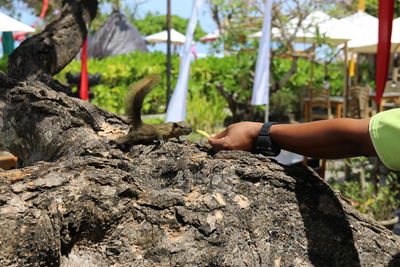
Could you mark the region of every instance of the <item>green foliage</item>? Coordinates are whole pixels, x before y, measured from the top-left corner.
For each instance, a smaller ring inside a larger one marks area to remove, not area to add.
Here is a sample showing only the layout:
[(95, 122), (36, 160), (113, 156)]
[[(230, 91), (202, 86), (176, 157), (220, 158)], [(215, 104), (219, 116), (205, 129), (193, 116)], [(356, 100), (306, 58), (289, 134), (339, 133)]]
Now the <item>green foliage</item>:
[[(373, 16), (377, 17), (378, 15), (378, 9), (379, 1), (377, 0), (366, 0), (365, 6), (366, 10), (364, 11)], [(395, 3), (394, 12), (394, 16), (395, 18), (399, 16), (400, 14), (400, 5), (396, 4)]]
[(165, 120), (165, 118), (142, 118), (143, 122), (149, 124), (159, 124), (164, 122)]
[[(335, 2), (334, 4), (330, 5), (327, 6), (327, 13), (332, 16), (338, 18), (339, 18), (353, 14), (357, 12), (359, 1), (345, 1), (345, 3), (343, 3), (339, 4)], [(365, 0), (365, 12), (373, 16), (377, 17), (378, 15), (378, 8), (379, 0)], [(395, 18), (399, 16), (400, 14), (400, 5), (396, 4), (395, 3), (394, 12), (394, 16)]]
[(375, 66), (367, 62), (359, 62), (357, 65), (357, 74), (358, 80), (356, 83), (360, 85), (368, 85), (372, 88), (375, 88), (375, 80), (373, 79), (371, 79), (371, 77), (375, 77)]
[[(330, 86), (331, 95), (341, 95), (343, 91), (344, 83), (343, 63), (333, 63), (329, 64), (328, 69), (328, 73), (325, 73), (324, 64), (314, 63), (313, 70), (314, 73), (312, 79), (313, 83), (317, 86), (322, 86), (326, 75), (328, 77), (327, 81), (329, 82)], [(311, 81), (311, 77), (310, 73), (311, 69), (311, 64), (309, 61), (300, 59), (298, 62), (297, 72), (293, 74), (290, 78), (288, 82), (284, 87), (286, 87), (294, 91), (301, 92), (301, 88), (305, 90)], [(279, 81), (290, 69), (291, 59), (274, 58), (272, 65), (272, 71), (271, 75), (273, 75), (275, 80)]]
[(235, 100), (239, 102), (245, 102), (251, 95), (255, 62), (254, 54), (244, 53), (239, 53), (241, 54), (226, 56), (222, 58), (213, 57), (209, 57), (193, 62), (192, 67), (192, 76), (194, 80), (200, 81), (202, 80), (206, 82), (203, 85), (203, 90), (207, 90), (210, 88), (216, 89), (217, 86), (222, 86), (227, 94), (237, 94)]
[(0, 59), (0, 72), (2, 72), (7, 73), (8, 63), (8, 57), (3, 57), (1, 58)]
[[(150, 35), (156, 33), (163, 31), (167, 29), (166, 20), (166, 15), (161, 15), (157, 13), (148, 12), (143, 19), (136, 19), (132, 18), (132, 15), (129, 17), (131, 21), (138, 29), (140, 33), (144, 36)], [(171, 15), (171, 27), (177, 31), (185, 35), (187, 26), (190, 19), (185, 19), (180, 17), (176, 15)], [(201, 29), (199, 23), (196, 27), (194, 35), (194, 40), (199, 40), (203, 36), (207, 34)]]
[[(272, 92), (270, 98), (270, 114), (275, 120), (282, 121), (287, 121), (290, 113), (300, 115), (301, 110), (300, 101), (301, 97), (305, 97), (307, 94), (307, 89), (311, 81), (316, 86), (322, 86), (326, 76), (330, 86), (329, 88), (332, 95), (343, 95), (344, 80), (344, 76), (342, 63), (331, 63), (328, 67), (328, 73), (325, 73), (325, 68), (324, 64), (314, 63), (313, 70), (313, 75), (312, 79), (310, 74), (311, 68), (311, 64), (308, 60), (299, 59), (297, 63), (297, 70), (282, 87), (276, 86), (277, 90)], [(272, 81), (277, 83), (282, 80), (285, 75), (290, 71), (291, 65), (291, 59), (285, 58), (274, 57), (271, 66), (271, 71)]]
[(209, 133), (216, 133), (218, 129), (222, 128), (224, 121), (228, 115), (224, 110), (226, 103), (222, 97), (215, 90), (209, 91), (207, 95), (205, 94), (195, 86), (190, 86), (189, 97), (187, 107), (187, 120), (186, 120), (189, 124), (194, 126), (198, 129), (203, 130)]
[[(166, 70), (166, 56), (160, 52), (148, 53), (134, 52), (128, 55), (120, 55), (113, 57), (109, 57), (101, 60), (93, 59), (88, 60), (88, 70), (90, 74), (101, 73), (101, 84), (91, 88), (95, 97), (92, 102), (97, 105), (109, 111), (121, 114), (124, 113), (124, 97), (130, 86), (147, 75), (152, 74), (159, 74), (163, 77), (160, 82), (146, 98), (143, 107), (143, 113), (161, 113), (165, 111), (166, 97), (166, 79), (165, 74)], [(55, 77), (66, 83), (65, 75), (67, 72), (76, 73), (80, 72), (80, 61), (73, 61)], [(178, 58), (174, 55), (172, 58), (172, 83), (174, 84), (177, 78)]]
[[(347, 160), (348, 168), (353, 171), (348, 178), (343, 182), (330, 181), (330, 183), (334, 189), (339, 190), (342, 194), (344, 196), (350, 200), (353, 206), (363, 213), (368, 214), (378, 220), (386, 220), (392, 218), (392, 213), (400, 207), (400, 200), (399, 195), (400, 185), (398, 173), (389, 171), (384, 174), (378, 174), (378, 181), (375, 187), (373, 180), (373, 175), (374, 169), (368, 159), (363, 157), (358, 157)], [(359, 177), (363, 173), (365, 180), (365, 186), (362, 188)]]
[[(211, 122), (221, 124), (227, 113), (222, 111), (230, 108), (230, 112), (234, 115), (244, 109), (243, 113), (249, 115), (245, 119), (255, 119), (253, 112), (261, 112), (250, 105), (256, 60), (255, 53), (237, 53), (239, 54), (219, 58), (211, 56), (193, 61), (191, 65), (191, 75), (188, 105), (188, 116), (205, 116)], [(88, 69), (91, 74), (102, 73), (101, 84), (91, 88), (95, 96), (93, 103), (107, 110), (120, 114), (124, 113), (124, 97), (130, 85), (147, 75), (156, 73), (162, 76), (160, 84), (146, 97), (142, 113), (165, 113), (166, 95), (166, 56), (160, 52), (148, 53), (135, 52), (128, 55), (121, 55), (100, 60), (90, 59), (88, 63)], [(271, 95), (271, 113), (279, 114), (285, 116), (298, 110), (300, 95), (309, 82), (309, 62), (300, 59), (298, 72), (293, 75), (285, 86)], [(280, 79), (290, 68), (290, 59), (274, 58), (274, 79)], [(329, 76), (332, 92), (341, 92), (343, 85), (342, 79), (343, 75), (341, 70), (331, 71)], [(69, 72), (75, 73), (80, 72), (80, 61), (74, 61), (55, 77), (66, 83), (65, 74)], [(323, 66), (316, 64), (314, 68), (316, 83), (322, 83), (325, 74)], [(172, 65), (172, 89), (176, 83), (178, 72), (178, 58), (174, 55)], [(200, 125), (200, 128), (213, 132), (212, 125)], [(200, 118), (192, 118), (192, 122), (198, 123)], [(205, 108), (208, 104), (211, 107)]]
[(295, 111), (295, 105), (297, 98), (294, 92), (288, 88), (286, 87), (271, 94), (270, 99), (270, 107), (269, 111), (271, 117), (276, 118), (288, 117), (289, 115)]
[[(166, 75), (165, 66), (166, 56), (160, 52), (146, 53), (135, 52), (128, 55), (121, 55), (114, 57), (109, 57), (102, 60), (89, 59), (88, 64), (88, 71), (93, 74), (98, 72), (102, 74), (101, 84), (91, 88), (95, 97), (91, 102), (109, 111), (121, 114), (124, 114), (124, 99), (129, 86), (147, 75), (156, 73), (161, 75), (161, 81), (145, 99), (142, 113), (162, 113), (165, 111), (166, 97)], [(222, 59), (210, 59), (206, 58), (197, 60), (192, 67), (192, 74), (195, 78), (190, 81), (188, 97), (187, 114), (187, 121), (196, 129), (203, 129), (209, 132), (216, 132), (216, 127), (222, 126), (227, 114), (224, 110), (226, 103), (220, 94), (213, 88), (208, 86), (208, 80), (209, 76), (204, 65), (209, 66), (209, 60), (223, 68), (227, 67)], [(80, 61), (73, 61), (61, 72), (57, 74), (56, 78), (66, 83), (65, 74), (69, 72), (75, 73), (80, 72)], [(172, 67), (172, 85), (176, 84), (178, 72), (178, 58), (174, 56)], [(220, 74), (219, 78), (223, 78), (223, 69), (219, 69)], [(155, 122), (160, 123), (159, 118)]]
[(217, 91), (224, 99), (232, 114), (232, 121), (256, 119), (253, 113), (257, 111), (250, 104), (255, 64), (255, 59), (254, 54), (248, 53), (239, 53), (236, 55), (232, 55), (219, 58), (210, 56), (193, 62), (192, 67), (192, 71), (191, 78), (201, 86), (203, 92), (208, 94), (211, 91)]
[[(360, 186), (357, 181), (347, 181), (342, 183), (338, 183), (334, 185), (335, 189), (340, 191), (345, 197), (351, 200), (353, 205), (361, 212), (369, 215), (373, 217), (377, 220), (386, 220), (392, 218), (392, 212), (398, 209), (400, 205), (400, 200), (394, 189), (388, 184), (394, 179), (390, 179), (386, 185), (378, 184), (377, 187), (378, 190), (376, 195), (374, 191), (374, 186), (371, 182), (367, 182), (364, 195), (361, 194)], [(399, 190), (400, 188), (399, 184), (395, 183), (396, 190)]]
[(246, 1), (234, 0), (230, 1), (212, 0), (209, 3), (212, 15), (212, 17), (221, 30), (220, 38), (213, 44), (215, 51), (219, 52), (222, 47), (223, 51), (229, 53), (246, 49), (252, 48), (247, 41), (247, 36), (261, 29), (262, 25), (263, 5), (261, 1)]

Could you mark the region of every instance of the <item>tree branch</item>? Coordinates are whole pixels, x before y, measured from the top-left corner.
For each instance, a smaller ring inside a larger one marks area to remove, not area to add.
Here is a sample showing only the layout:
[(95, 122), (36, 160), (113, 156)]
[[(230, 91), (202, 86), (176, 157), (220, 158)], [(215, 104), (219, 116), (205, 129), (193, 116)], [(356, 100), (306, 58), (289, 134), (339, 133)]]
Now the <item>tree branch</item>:
[(63, 0), (62, 5), (62, 10), (56, 19), (51, 23), (47, 25), (44, 31), (32, 37), (27, 39), (10, 55), (8, 73), (10, 77), (22, 80), (36, 80), (43, 76), (53, 76), (65, 67), (75, 56), (79, 51), (86, 37), (91, 22), (95, 17), (97, 10), (97, 0)]

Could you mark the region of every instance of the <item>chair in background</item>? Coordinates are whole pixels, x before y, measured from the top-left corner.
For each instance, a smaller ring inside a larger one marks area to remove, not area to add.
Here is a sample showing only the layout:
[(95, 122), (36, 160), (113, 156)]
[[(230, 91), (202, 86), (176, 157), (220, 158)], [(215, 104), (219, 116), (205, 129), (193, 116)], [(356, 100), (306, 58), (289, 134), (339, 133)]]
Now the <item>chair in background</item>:
[(304, 119), (307, 121), (311, 121), (328, 119), (332, 118), (331, 111), (330, 98), (330, 94), (329, 89), (327, 89), (319, 87), (312, 87), (308, 89), (308, 95), (309, 101), (307, 113), (307, 117)]
[[(318, 87), (310, 87), (308, 90), (308, 97), (309, 99), (308, 108), (305, 120), (311, 122), (309, 121), (323, 120), (332, 118), (330, 100), (330, 93), (329, 89)], [(304, 157), (303, 163), (311, 167), (318, 173), (320, 177), (325, 178), (326, 160), (324, 159), (319, 160), (317, 159), (312, 159)], [(314, 167), (312, 162), (317, 160), (318, 163)]]
[(349, 117), (352, 118), (360, 119), (370, 117), (372, 111), (369, 104), (369, 98), (370, 98), (369, 94), (370, 88), (365, 86), (352, 86), (349, 90), (348, 111)]
[(397, 84), (400, 83), (400, 68), (398, 67), (394, 67), (392, 73), (392, 82)]
[[(370, 99), (370, 87), (364, 86), (353, 86), (349, 88), (348, 110), (348, 114), (350, 118), (358, 119), (369, 118), (372, 114), (372, 110), (369, 103)], [(366, 186), (365, 175), (365, 165), (361, 159), (360, 162), (360, 168), (356, 171), (351, 167), (352, 165), (350, 159), (346, 159), (345, 162), (344, 172), (346, 177), (349, 177), (351, 172), (359, 177), (360, 185), (361, 189), (365, 191)]]
[(400, 68), (398, 67), (394, 67), (392, 72), (392, 76), (391, 80), (387, 81), (385, 86), (384, 93), (385, 94), (389, 94), (393, 96), (388, 98), (383, 97), (381, 101), (380, 111), (382, 111), (394, 108), (399, 108), (400, 106), (400, 96), (399, 98), (400, 92)]

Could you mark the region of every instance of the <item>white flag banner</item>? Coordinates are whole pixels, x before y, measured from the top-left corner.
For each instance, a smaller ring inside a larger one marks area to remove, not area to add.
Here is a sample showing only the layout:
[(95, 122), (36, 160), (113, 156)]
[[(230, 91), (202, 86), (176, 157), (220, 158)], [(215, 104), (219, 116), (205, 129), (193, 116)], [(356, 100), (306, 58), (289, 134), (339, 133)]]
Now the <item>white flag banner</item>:
[[(272, 10), (272, 4), (273, 0), (266, 0), (263, 24), (262, 33), (261, 39), (259, 47), (259, 52), (256, 65), (255, 77), (253, 89), (252, 100), (251, 105), (267, 105), (268, 110), (269, 96), (269, 92), (270, 58), (270, 45)], [(268, 114), (268, 112), (265, 113)]]
[(192, 14), (187, 27), (186, 34), (186, 40), (184, 45), (183, 54), (181, 59), (178, 80), (174, 91), (168, 106), (166, 118), (166, 122), (177, 122), (185, 120), (186, 112), (186, 102), (188, 86), (190, 64), (192, 49), (192, 44), (193, 36), (197, 23), (200, 11), (202, 5), (204, 0), (194, 0), (193, 3)]

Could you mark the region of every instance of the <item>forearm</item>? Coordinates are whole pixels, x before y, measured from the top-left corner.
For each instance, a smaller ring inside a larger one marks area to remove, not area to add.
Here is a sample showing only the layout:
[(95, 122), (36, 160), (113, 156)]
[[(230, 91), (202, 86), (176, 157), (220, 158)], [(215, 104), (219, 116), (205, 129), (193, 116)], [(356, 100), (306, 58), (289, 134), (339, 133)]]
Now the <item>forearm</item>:
[(332, 120), (328, 120), (305, 123), (297, 124), (280, 124), (272, 126), (270, 132), (272, 140), (283, 149), (306, 156), (329, 159), (359, 156), (375, 156), (376, 154), (369, 136), (368, 129), (369, 119), (364, 119), (360, 120), (354, 119), (336, 119)]

